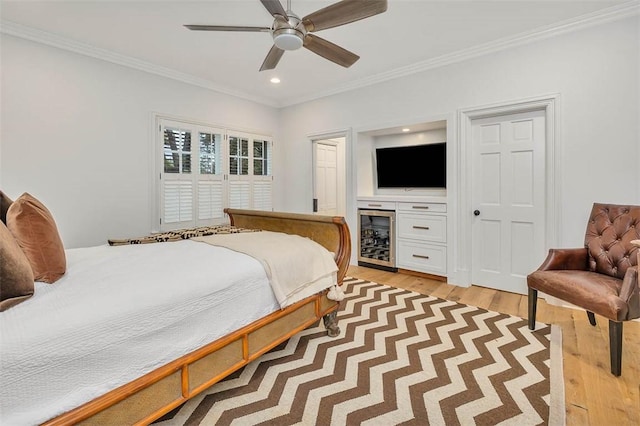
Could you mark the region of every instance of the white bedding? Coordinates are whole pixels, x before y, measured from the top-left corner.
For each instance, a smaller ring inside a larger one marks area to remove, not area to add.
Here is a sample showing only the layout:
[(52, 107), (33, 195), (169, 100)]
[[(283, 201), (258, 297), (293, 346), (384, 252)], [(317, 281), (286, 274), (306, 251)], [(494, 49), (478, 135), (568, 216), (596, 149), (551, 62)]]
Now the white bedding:
[(217, 234), (193, 238), (192, 240), (223, 247), (249, 255), (262, 263), (269, 279), (273, 291), (282, 309), (283, 308), (334, 285), (337, 280), (337, 266), (331, 253), (319, 244), (305, 237), (278, 232), (262, 231), (258, 232), (231, 234)]
[(31, 425), (43, 422), (132, 380), (278, 309), (279, 305), (270, 287), (266, 273), (260, 262), (244, 254), (198, 242), (186, 241), (140, 245), (106, 246), (67, 250), (67, 274), (54, 284), (36, 283), (35, 295), (30, 299), (0, 314), (0, 425)]

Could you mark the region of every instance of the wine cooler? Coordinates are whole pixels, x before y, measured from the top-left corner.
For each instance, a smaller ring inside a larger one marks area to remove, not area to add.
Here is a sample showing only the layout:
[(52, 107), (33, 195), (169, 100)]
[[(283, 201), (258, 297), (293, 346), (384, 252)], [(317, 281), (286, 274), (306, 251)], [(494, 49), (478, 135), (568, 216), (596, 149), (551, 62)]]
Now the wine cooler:
[(358, 209), (358, 229), (359, 233), (358, 248), (358, 265), (393, 271), (397, 271), (395, 260), (395, 211)]

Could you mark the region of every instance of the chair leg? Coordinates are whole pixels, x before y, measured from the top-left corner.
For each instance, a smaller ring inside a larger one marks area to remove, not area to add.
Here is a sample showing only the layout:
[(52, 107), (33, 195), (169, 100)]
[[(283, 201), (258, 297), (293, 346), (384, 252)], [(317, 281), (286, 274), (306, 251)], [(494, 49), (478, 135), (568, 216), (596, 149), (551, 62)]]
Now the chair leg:
[(611, 373), (616, 376), (620, 376), (621, 374), (622, 339), (623, 323), (610, 320), (609, 321), (610, 354), (611, 369)]
[(595, 316), (593, 312), (587, 311), (588, 319), (589, 319), (589, 323), (593, 326), (595, 326), (596, 325), (596, 321)]
[(538, 291), (530, 287), (528, 289), (528, 326), (530, 330), (535, 330), (536, 315)]

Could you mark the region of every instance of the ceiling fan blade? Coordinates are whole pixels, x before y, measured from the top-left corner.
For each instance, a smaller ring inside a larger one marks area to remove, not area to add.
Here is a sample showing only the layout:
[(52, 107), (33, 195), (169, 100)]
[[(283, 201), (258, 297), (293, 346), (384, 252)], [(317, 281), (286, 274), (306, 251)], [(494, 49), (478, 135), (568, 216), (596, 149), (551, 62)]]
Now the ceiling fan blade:
[(310, 14), (301, 19), (308, 31), (318, 31), (339, 26), (360, 20), (387, 11), (387, 0), (342, 0)]
[(260, 0), (263, 5), (271, 15), (275, 17), (277, 15), (284, 16), (286, 18), (287, 14), (284, 8), (279, 0)]
[(267, 27), (238, 26), (230, 26), (208, 25), (183, 25), (188, 29), (196, 31), (233, 31), (264, 32), (269, 32), (271, 28)]
[(312, 34), (307, 34), (305, 37), (303, 46), (309, 50), (337, 64), (347, 68), (354, 64), (360, 57), (357, 55), (335, 44)]
[(262, 64), (260, 71), (274, 69), (280, 60), (285, 50), (283, 50), (274, 45), (273, 45)]

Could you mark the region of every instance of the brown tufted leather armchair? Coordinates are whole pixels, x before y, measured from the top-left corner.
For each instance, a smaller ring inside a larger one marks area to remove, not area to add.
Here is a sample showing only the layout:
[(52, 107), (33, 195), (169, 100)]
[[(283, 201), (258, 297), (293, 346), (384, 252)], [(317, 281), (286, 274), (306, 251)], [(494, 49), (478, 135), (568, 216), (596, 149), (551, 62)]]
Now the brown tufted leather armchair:
[(547, 258), (539, 268), (527, 277), (528, 293), (529, 327), (532, 331), (535, 327), (535, 322), (538, 290), (578, 306), (586, 310), (591, 326), (596, 324), (595, 313), (609, 319), (609, 329), (611, 373), (617, 376), (621, 375), (622, 322), (640, 317), (640, 281), (638, 277), (638, 266), (640, 255), (636, 240), (640, 239), (640, 206), (618, 205), (594, 203), (586, 230), (584, 248), (560, 249), (550, 249)]

